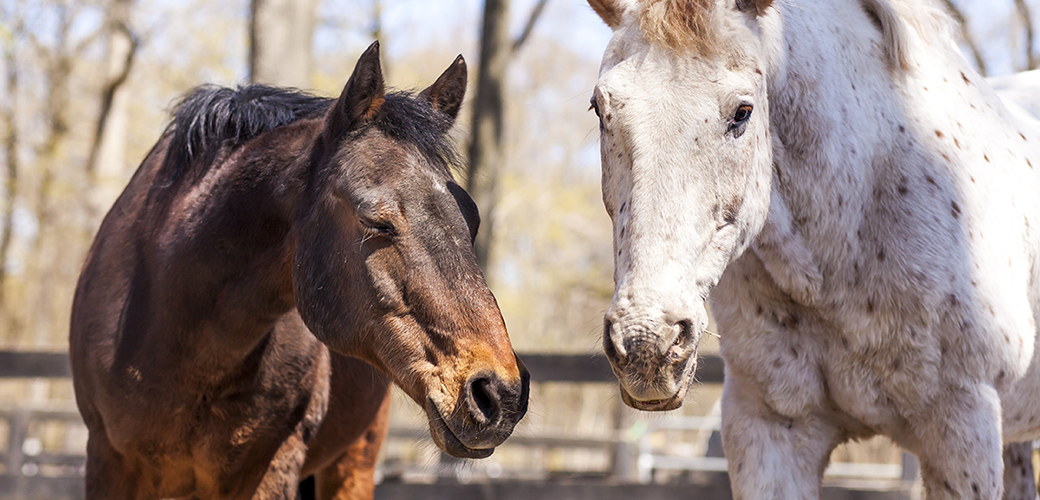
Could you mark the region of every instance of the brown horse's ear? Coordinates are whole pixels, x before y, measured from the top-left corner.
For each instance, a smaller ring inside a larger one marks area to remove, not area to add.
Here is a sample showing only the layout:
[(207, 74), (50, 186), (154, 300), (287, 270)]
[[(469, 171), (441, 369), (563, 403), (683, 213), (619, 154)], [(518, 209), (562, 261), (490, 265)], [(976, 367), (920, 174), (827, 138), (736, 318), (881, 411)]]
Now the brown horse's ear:
[(461, 54), (455, 60), (433, 84), (418, 95), (430, 102), (433, 108), (443, 113), (449, 117), (448, 127), (454, 123), (462, 104), (466, 89), (468, 76), (466, 62)]
[(736, 0), (736, 5), (739, 11), (757, 16), (763, 15), (765, 10), (773, 3), (773, 0)]
[(385, 87), (379, 57), (379, 42), (377, 41), (370, 45), (360, 57), (340, 96), (333, 105), (326, 119), (325, 132), (327, 139), (334, 140), (342, 134), (354, 129), (361, 123), (373, 117), (385, 101)]
[(621, 24), (622, 16), (624, 10), (617, 0), (588, 0), (589, 4), (592, 8), (611, 29), (615, 29)]

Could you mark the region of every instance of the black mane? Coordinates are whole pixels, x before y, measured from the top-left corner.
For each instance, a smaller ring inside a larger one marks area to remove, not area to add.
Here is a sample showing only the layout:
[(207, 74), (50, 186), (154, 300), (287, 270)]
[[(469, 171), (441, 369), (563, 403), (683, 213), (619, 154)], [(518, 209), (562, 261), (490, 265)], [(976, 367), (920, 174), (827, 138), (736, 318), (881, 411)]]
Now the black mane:
[[(233, 147), (244, 143), (266, 132), (302, 119), (318, 117), (326, 113), (335, 100), (316, 96), (294, 89), (252, 84), (234, 89), (212, 85), (198, 86), (177, 104), (167, 133), (172, 135), (163, 167), (165, 174), (160, 176), (170, 183), (198, 163), (204, 172), (223, 147)], [(422, 154), (447, 168), (458, 163), (458, 156), (453, 143), (446, 133), (450, 126), (447, 116), (434, 110), (427, 100), (414, 98), (409, 92), (387, 92), (384, 101), (372, 124), (395, 139), (413, 144)]]
[(385, 99), (374, 119), (372, 124), (390, 137), (415, 146), (422, 156), (447, 170), (462, 163), (455, 144), (448, 133), (453, 123), (448, 116), (434, 109), (429, 101), (404, 91), (393, 91), (385, 93)]
[(198, 86), (178, 103), (168, 130), (172, 135), (164, 167), (170, 180), (175, 179), (197, 161), (211, 162), (222, 147), (239, 145), (265, 132), (301, 119), (318, 116), (325, 113), (334, 100), (314, 96), (295, 89), (280, 88), (257, 84), (252, 84), (234, 89), (212, 85)]

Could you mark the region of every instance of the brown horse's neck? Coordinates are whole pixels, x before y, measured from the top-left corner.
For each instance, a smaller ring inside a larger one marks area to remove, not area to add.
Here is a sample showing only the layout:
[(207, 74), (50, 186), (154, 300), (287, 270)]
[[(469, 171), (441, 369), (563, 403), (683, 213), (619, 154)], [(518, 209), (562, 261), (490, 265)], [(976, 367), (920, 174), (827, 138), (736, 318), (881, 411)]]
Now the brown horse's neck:
[(216, 163), (196, 180), (183, 179), (168, 188), (175, 190), (168, 203), (153, 208), (163, 213), (153, 231), (157, 262), (150, 268), (158, 270), (152, 287), (156, 314), (164, 316), (158, 324), (176, 329), (173, 340), (181, 349), (211, 350), (217, 361), (232, 361), (237, 357), (244, 357), (271, 331), (276, 322), (295, 307), (292, 285), (292, 263), (294, 247), (290, 229), (292, 211), (302, 191), (310, 147), (318, 128), (316, 120), (306, 120), (287, 126), (288, 132), (261, 136), (229, 153), (218, 155)]

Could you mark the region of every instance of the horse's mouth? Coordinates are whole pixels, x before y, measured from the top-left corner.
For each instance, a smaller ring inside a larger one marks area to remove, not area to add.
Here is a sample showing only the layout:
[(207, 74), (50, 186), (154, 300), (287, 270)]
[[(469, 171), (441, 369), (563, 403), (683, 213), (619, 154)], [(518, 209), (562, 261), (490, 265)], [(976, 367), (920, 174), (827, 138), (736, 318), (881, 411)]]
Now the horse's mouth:
[(667, 411), (676, 409), (682, 406), (689, 388), (692, 384), (697, 363), (697, 356), (695, 351), (682, 365), (678, 366), (673, 375), (678, 382), (679, 386), (672, 396), (665, 398), (640, 400), (633, 397), (626, 388), (624, 384), (619, 385), (621, 396), (624, 403), (635, 409), (643, 411)]
[(436, 444), (445, 452), (454, 457), (461, 458), (470, 458), (475, 459), (486, 458), (492, 455), (495, 449), (495, 447), (479, 449), (471, 448), (463, 444), (447, 424), (443, 416), (436, 405), (431, 399), (427, 399), (425, 409), (427, 414), (431, 436)]
[(649, 400), (642, 401), (634, 399), (623, 387), (621, 393), (622, 400), (629, 406), (637, 410), (646, 411), (667, 411), (676, 409), (682, 406), (685, 397), (686, 389), (682, 389), (677, 394), (672, 397), (667, 399)]

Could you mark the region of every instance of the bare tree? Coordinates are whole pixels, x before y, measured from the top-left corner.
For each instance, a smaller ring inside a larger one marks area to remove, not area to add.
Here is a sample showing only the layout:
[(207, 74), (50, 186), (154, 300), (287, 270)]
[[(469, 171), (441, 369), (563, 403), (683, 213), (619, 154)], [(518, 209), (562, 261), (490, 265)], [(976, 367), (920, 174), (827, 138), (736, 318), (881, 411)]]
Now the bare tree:
[(373, 41), (378, 40), (382, 41), (384, 34), (382, 19), (382, 0), (372, 0), (372, 22), (370, 31), (371, 37)]
[(303, 88), (310, 88), (311, 58), (311, 47), (316, 18), (317, 0), (252, 0), (251, 7), (249, 64), (251, 82)]
[(944, 4), (948, 11), (957, 23), (960, 30), (960, 35), (963, 42), (970, 50), (977, 68), (983, 76), (987, 75), (987, 67), (976, 42), (970, 30), (966, 20), (961, 10), (954, 4), (952, 0), (943, 0)]
[[(13, 139), (8, 130), (7, 141), (15, 151), (8, 157), (7, 176), (11, 196), (6, 201), (31, 210), (38, 230), (28, 241), (20, 242), (12, 224), (8, 224), (6, 264), (14, 251), (25, 252), (19, 280), (5, 274), (4, 310), (7, 336), (18, 341), (39, 344), (54, 343), (64, 338), (75, 275), (86, 247), (81, 210), (89, 191), (84, 183), (85, 175), (81, 128), (71, 126), (82, 115), (83, 103), (93, 103), (94, 81), (90, 72), (75, 73), (94, 60), (90, 53), (102, 30), (84, 31), (81, 20), (98, 9), (97, 1), (35, 1), (30, 9), (19, 2), (13, 3), (15, 10), (10, 19), (13, 24), (23, 26), (12, 40), (17, 76), (7, 78), (8, 85), (14, 84), (18, 112), (13, 114)], [(55, 21), (40, 27), (31, 23), (42, 13)], [(0, 234), (0, 248), (4, 244)]]
[(92, 232), (104, 210), (115, 200), (123, 185), (123, 179), (127, 166), (126, 155), (127, 113), (128, 95), (125, 87), (139, 43), (130, 28), (130, 16), (133, 0), (111, 0), (108, 6), (108, 17), (105, 28), (108, 48), (106, 73), (100, 96), (100, 106), (93, 139), (86, 166), (91, 199), (86, 200), (89, 228)]
[[(68, 158), (69, 113), (72, 102), (70, 91), (72, 86), (71, 77), (79, 47), (73, 47), (69, 34), (76, 14), (74, 5), (56, 4), (58, 22), (55, 26), (54, 44), (50, 45), (26, 32), (33, 47), (40, 56), (46, 79), (42, 116), (46, 125), (43, 140), (34, 149), (33, 168), (38, 174), (33, 207), (39, 231), (30, 248), (31, 261), (27, 262), (31, 285), (26, 288), (28, 304), (25, 333), (34, 336), (50, 336), (59, 331), (56, 324), (65, 324), (55, 312), (61, 299), (66, 283), (60, 283), (64, 266), (61, 261), (65, 253), (79, 255), (77, 251), (70, 251), (78, 242), (65, 239), (68, 233), (59, 221), (62, 217), (71, 215), (61, 210), (61, 203), (55, 199), (59, 196), (60, 183), (64, 178), (59, 172)], [(44, 339), (37, 337), (34, 341), (39, 342)]]
[(509, 22), (509, 0), (485, 0), (481, 40), (481, 48), (475, 101), (472, 118), (471, 136), (468, 151), (468, 166), (467, 189), (477, 204), (482, 214), (482, 225), (476, 241), (476, 251), (478, 262), (482, 269), (487, 269), (494, 232), (494, 219), (500, 171), (504, 159), (502, 136), (504, 120), (504, 91), (506, 74), (510, 60), (528, 38), (535, 24), (543, 11), (547, 0), (540, 0), (531, 13), (521, 35), (515, 40), (511, 40), (508, 32)]
[(19, 141), (17, 121), (17, 110), (19, 83), (17, 67), (18, 62), (13, 40), (18, 29), (12, 29), (11, 40), (3, 45), (3, 54), (5, 73), (5, 89), (7, 105), (2, 109), (2, 117), (5, 133), (3, 142), (6, 171), (3, 198), (3, 208), (0, 214), (2, 227), (0, 235), (0, 309), (6, 304), (4, 295), (7, 279), (7, 265), (9, 258), (13, 231), (14, 211), (18, 182), (18, 153)]
[(1015, 0), (1016, 8), (1020, 19), (1024, 26), (1025, 34), (1025, 38), (1023, 46), (1025, 52), (1026, 70), (1037, 69), (1039, 61), (1034, 52), (1033, 47), (1034, 33), (1030, 8), (1024, 0)]

